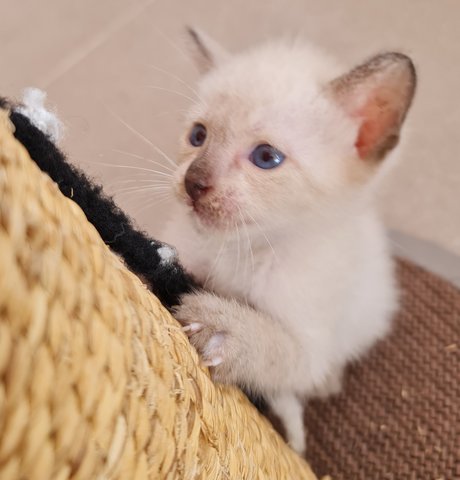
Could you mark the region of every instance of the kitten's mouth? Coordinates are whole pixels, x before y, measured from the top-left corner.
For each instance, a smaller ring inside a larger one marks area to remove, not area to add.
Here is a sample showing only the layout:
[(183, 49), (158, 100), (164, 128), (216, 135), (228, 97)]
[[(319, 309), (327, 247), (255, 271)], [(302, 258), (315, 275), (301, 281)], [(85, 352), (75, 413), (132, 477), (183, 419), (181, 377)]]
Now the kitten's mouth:
[(200, 227), (216, 230), (227, 230), (239, 220), (236, 215), (236, 209), (233, 202), (218, 198), (194, 201), (187, 197), (186, 203), (190, 210), (190, 214)]
[(186, 203), (191, 207), (191, 214), (194, 219), (199, 222), (200, 225), (210, 228), (214, 227), (219, 227), (219, 217), (216, 213), (214, 209), (209, 208), (201, 202), (195, 202), (191, 201)]
[(176, 194), (178, 198), (183, 204), (187, 206), (188, 212), (195, 225), (200, 229), (215, 230), (228, 230), (233, 228), (242, 223), (246, 223), (243, 218), (242, 210), (238, 203), (234, 193), (230, 190), (223, 191), (221, 190), (210, 191), (198, 198), (193, 199), (185, 190), (183, 181), (176, 187)]

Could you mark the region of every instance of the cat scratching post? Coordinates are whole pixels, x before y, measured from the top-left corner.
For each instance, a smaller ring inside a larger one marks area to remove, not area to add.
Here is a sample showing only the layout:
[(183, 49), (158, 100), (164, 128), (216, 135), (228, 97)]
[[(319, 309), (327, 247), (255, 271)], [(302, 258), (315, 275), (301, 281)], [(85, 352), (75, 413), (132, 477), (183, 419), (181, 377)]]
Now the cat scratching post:
[(279, 436), (237, 389), (214, 386), (205, 370), (200, 368), (197, 356), (179, 326), (158, 301), (104, 244), (78, 206), (60, 194), (56, 185), (35, 166), (24, 149), (13, 137), (3, 116), (0, 120), (0, 476), (1, 480), (42, 479), (271, 479), (315, 480), (307, 464), (286, 446)]

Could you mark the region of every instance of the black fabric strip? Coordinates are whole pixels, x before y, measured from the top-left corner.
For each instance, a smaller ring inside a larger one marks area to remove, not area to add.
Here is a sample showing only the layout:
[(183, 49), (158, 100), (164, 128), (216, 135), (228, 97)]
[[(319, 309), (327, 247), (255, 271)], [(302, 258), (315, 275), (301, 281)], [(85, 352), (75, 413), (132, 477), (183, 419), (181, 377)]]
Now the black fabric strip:
[[(165, 306), (169, 308), (180, 303), (180, 296), (199, 287), (190, 275), (186, 273), (178, 262), (162, 264), (158, 249), (163, 244), (151, 238), (146, 233), (135, 228), (132, 221), (115, 203), (112, 198), (105, 194), (102, 186), (96, 184), (83, 172), (68, 162), (65, 156), (45, 134), (33, 125), (27, 117), (13, 110), (10, 115), (11, 120), (15, 127), (15, 137), (22, 143), (41, 170), (48, 174), (59, 187), (61, 192), (79, 205), (87, 217), (88, 221), (94, 225), (103, 240), (111, 249), (122, 257), (129, 269), (141, 277)], [(8, 101), (0, 99), (0, 106), (7, 107)]]

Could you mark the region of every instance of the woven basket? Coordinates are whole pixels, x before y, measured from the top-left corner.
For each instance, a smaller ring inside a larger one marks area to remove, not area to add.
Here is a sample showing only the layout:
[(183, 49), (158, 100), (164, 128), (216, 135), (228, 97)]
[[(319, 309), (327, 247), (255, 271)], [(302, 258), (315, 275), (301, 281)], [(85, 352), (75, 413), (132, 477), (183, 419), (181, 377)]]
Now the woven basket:
[(306, 463), (288, 448), (269, 424), (237, 389), (214, 385), (176, 322), (157, 300), (105, 245), (78, 207), (60, 194), (56, 185), (35, 166), (24, 149), (14, 138), (4, 116), (0, 120), (0, 476), (1, 480), (36, 479), (274, 479), (316, 479)]

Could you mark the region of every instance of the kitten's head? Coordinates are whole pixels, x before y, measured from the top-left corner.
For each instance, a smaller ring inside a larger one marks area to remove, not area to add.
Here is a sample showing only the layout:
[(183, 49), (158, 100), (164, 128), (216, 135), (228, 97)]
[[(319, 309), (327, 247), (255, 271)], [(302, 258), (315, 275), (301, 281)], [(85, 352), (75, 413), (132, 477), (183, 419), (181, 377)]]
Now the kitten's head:
[(190, 213), (201, 227), (222, 230), (232, 230), (236, 224), (257, 224), (267, 226), (296, 220), (306, 212), (312, 212), (326, 202), (363, 189), (375, 175), (386, 156), (397, 144), (401, 127), (413, 97), (416, 80), (414, 66), (409, 58), (399, 53), (387, 53), (376, 56), (345, 74), (325, 55), (305, 45), (282, 43), (267, 44), (238, 55), (230, 55), (204, 34), (189, 30), (194, 55), (203, 74), (199, 86), (199, 99), (190, 112), (188, 128), (182, 140), (180, 166), (176, 174), (176, 191), (181, 201), (190, 206)]

